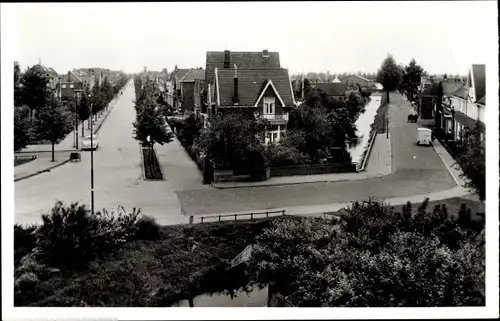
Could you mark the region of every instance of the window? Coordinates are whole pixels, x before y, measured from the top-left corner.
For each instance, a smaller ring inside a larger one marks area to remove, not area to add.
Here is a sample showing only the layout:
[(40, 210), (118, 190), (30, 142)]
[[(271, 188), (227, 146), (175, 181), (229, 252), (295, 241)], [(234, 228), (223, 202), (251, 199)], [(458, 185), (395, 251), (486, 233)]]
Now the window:
[(275, 98), (273, 97), (265, 97), (264, 100), (264, 114), (275, 114)]
[(62, 86), (63, 89), (67, 87), (66, 86), (64, 83)]
[(74, 88), (74, 84), (70, 84), (70, 88)]

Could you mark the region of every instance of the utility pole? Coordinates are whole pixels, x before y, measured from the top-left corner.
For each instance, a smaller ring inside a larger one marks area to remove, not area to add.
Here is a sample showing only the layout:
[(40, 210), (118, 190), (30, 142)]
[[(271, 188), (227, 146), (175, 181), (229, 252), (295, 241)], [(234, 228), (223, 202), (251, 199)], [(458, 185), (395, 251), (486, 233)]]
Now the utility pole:
[[(94, 136), (93, 131), (93, 122), (92, 120), (90, 124), (91, 128), (90, 130), (91, 144), (91, 213), (94, 214), (94, 181), (93, 162), (93, 140)], [(92, 103), (90, 103), (90, 111), (92, 111)], [(90, 101), (91, 94), (89, 94), (89, 99)]]

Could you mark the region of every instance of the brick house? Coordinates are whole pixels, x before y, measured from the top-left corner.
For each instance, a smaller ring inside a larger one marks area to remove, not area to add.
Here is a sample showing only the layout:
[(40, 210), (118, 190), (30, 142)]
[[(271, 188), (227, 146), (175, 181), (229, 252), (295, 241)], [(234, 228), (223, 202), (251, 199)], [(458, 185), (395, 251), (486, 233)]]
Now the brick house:
[[(221, 70), (226, 69), (233, 69), (235, 64), (238, 69), (244, 70), (281, 69), (279, 54), (278, 52), (269, 52), (268, 50), (249, 52), (241, 52), (225, 50), (226, 51), (208, 51), (206, 54), (206, 62), (205, 75), (204, 96), (201, 114), (203, 118), (207, 118), (214, 106), (213, 94), (215, 82), (215, 69)], [(209, 101), (209, 97), (213, 97), (211, 101)]]
[(59, 80), (59, 76), (58, 74), (53, 68), (44, 66), (41, 62), (40, 63), (33, 66), (30, 69), (45, 76), (48, 82), (47, 87), (54, 88), (55, 88)]
[(72, 71), (68, 71), (68, 74), (62, 76), (60, 82), (56, 85), (61, 99), (65, 101), (72, 99), (79, 99), (84, 88), (83, 81)]
[(418, 96), (417, 112), (419, 117), (419, 121), (426, 123), (432, 124), (435, 119), (436, 107), (436, 102), (438, 98), (439, 91), (439, 87), (442, 86), (443, 93), (443, 97), (449, 97), (463, 85), (459, 80), (451, 79), (449, 80), (445, 80), (438, 82), (434, 82), (421, 92)]
[(322, 82), (324, 83), (313, 83), (310, 85), (314, 88), (317, 88), (322, 90), (322, 91), (326, 93), (327, 96), (338, 99), (344, 101), (347, 99), (347, 94), (348, 88), (347, 84), (341, 83), (328, 83)]
[(214, 73), (215, 78), (213, 99), (209, 94), (208, 101), (213, 101), (214, 105), (214, 112), (220, 112), (243, 109), (257, 117), (269, 120), (272, 126), (265, 138), (265, 144), (279, 141), (285, 131), (291, 109), (295, 106), (295, 101), (288, 71), (287, 69), (241, 69), (235, 66), (231, 69), (227, 68), (215, 68)]
[(195, 98), (201, 94), (203, 87), (200, 88), (200, 84), (204, 86), (205, 76), (205, 69), (200, 68), (190, 70), (180, 79), (181, 99), (181, 108), (185, 111), (193, 112), (196, 110), (200, 110), (200, 106), (195, 106), (197, 99)]

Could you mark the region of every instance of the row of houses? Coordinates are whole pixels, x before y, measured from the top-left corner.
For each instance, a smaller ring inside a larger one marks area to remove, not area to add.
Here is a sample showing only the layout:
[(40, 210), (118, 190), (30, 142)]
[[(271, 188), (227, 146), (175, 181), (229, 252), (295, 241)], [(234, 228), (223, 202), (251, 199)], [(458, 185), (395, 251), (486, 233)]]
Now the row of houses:
[(418, 97), (418, 110), (419, 118), (422, 123), (426, 123), (433, 124), (444, 132), (449, 140), (456, 140), (460, 139), (460, 132), (466, 127), (473, 128), (477, 125), (484, 129), (485, 119), (486, 93), (486, 77), (484, 64), (474, 64), (470, 68), (466, 81), (464, 82), (460, 79), (445, 79), (426, 84), (421, 87), (421, 91)]
[[(249, 52), (226, 51), (207, 51), (206, 56), (205, 68), (180, 68), (176, 66), (166, 79), (166, 100), (169, 105), (187, 112), (193, 112), (201, 118), (206, 128), (210, 115), (220, 112), (244, 109), (258, 117), (268, 119), (273, 126), (265, 142), (277, 141), (282, 137), (292, 108), (297, 105), (288, 70), (281, 66), (279, 53), (266, 50)], [(347, 97), (347, 92), (358, 88), (373, 89), (376, 85), (371, 81), (358, 75), (351, 75), (343, 79), (327, 83), (312, 83), (313, 87), (321, 89), (330, 96), (344, 101)]]
[(97, 81), (100, 86), (106, 77), (112, 86), (120, 79), (121, 71), (112, 71), (108, 69), (96, 68), (83, 68), (70, 70), (65, 74), (58, 74), (52, 67), (47, 67), (40, 62), (30, 68), (36, 72), (46, 77), (48, 81), (47, 86), (55, 91), (55, 96), (61, 100), (66, 101), (74, 98), (79, 99), (83, 91), (92, 88)]

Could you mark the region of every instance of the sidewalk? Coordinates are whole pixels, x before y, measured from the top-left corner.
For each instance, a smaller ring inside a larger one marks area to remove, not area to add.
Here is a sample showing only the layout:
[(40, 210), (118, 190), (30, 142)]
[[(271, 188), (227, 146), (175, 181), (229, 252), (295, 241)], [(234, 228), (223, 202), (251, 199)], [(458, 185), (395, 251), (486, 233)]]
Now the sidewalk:
[[(55, 156), (55, 162), (51, 162), (51, 154), (52, 148), (51, 144), (37, 145), (31, 145), (29, 146), (21, 152), (14, 154), (17, 155), (23, 155), (36, 154), (37, 158), (34, 160), (18, 166), (14, 166), (14, 182), (24, 179), (49, 171), (68, 162), (70, 153), (76, 151), (76, 147), (73, 147), (74, 141), (74, 135), (75, 131), (73, 130), (59, 143), (54, 146)], [(109, 103), (108, 112), (98, 116), (93, 125), (93, 132), (97, 133), (101, 126), (116, 104), (119, 97), (117, 96)], [(86, 121), (84, 127), (84, 132), (82, 135), (81, 128), (82, 124), (80, 123), (78, 127), (78, 134), (79, 148), (81, 145), (82, 136), (84, 137), (91, 134)]]
[(211, 183), (216, 188), (221, 189), (266, 186), (271, 186), (290, 185), (307, 183), (330, 182), (336, 182), (354, 180), (358, 180), (381, 177), (391, 174), (392, 170), (391, 149), (391, 135), (388, 139), (385, 134), (378, 134), (373, 145), (367, 164), (366, 171), (353, 173), (340, 173), (309, 175), (302, 175), (272, 178), (266, 181), (250, 182), (227, 182)]

